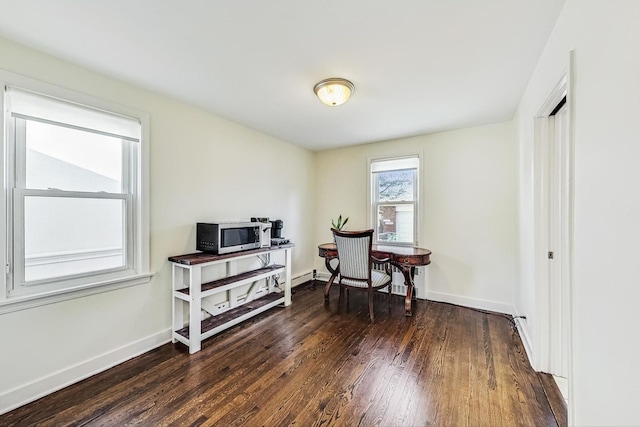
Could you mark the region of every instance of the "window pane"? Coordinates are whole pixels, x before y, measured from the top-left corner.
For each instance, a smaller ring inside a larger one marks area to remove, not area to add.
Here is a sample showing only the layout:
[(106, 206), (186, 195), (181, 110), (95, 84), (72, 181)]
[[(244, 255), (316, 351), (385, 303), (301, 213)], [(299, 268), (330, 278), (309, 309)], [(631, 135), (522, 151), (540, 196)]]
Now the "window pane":
[(121, 193), (123, 188), (122, 179), (123, 174), (122, 167), (123, 143), (121, 139), (55, 125), (26, 120), (26, 189), (46, 189), (53, 188), (68, 191), (75, 191)]
[(378, 240), (383, 241), (407, 243), (413, 243), (414, 229), (414, 204), (402, 205), (382, 205), (378, 206)]
[(118, 199), (56, 198), (49, 197), (25, 196), (25, 282), (31, 281), (97, 271), (126, 266), (124, 245), (125, 227), (125, 201)]
[(378, 172), (378, 187), (377, 189), (378, 201), (384, 202), (391, 201), (414, 201), (414, 170), (397, 170), (395, 171)]

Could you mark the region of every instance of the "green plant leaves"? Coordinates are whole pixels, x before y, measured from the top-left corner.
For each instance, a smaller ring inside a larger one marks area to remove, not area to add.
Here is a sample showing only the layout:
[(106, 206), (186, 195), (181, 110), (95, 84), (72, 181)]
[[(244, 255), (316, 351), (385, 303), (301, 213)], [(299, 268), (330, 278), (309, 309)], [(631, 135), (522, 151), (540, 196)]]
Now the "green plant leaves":
[(338, 230), (342, 230), (347, 223), (349, 219), (349, 217), (345, 217), (343, 221), (341, 213), (336, 221), (332, 219), (331, 223), (333, 228)]

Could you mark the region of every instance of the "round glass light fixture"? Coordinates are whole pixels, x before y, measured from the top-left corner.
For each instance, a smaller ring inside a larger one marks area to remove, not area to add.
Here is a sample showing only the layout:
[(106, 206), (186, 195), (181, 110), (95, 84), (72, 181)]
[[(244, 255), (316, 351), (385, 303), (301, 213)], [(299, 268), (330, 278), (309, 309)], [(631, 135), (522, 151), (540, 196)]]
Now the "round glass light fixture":
[(353, 92), (355, 88), (352, 82), (342, 78), (328, 78), (317, 83), (314, 87), (314, 91), (320, 100), (320, 101), (329, 106), (337, 106), (345, 103)]

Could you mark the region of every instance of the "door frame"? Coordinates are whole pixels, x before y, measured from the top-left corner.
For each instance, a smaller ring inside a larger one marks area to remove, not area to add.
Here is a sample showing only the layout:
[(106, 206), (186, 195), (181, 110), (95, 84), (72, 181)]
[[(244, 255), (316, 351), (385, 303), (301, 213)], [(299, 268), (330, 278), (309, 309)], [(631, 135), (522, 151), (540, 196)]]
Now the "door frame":
[[(557, 333), (553, 329), (552, 319), (562, 314), (562, 319), (566, 322), (568, 346), (568, 398), (571, 403), (573, 379), (572, 369), (573, 365), (573, 250), (574, 202), (574, 124), (575, 120), (574, 59), (574, 52), (570, 51), (568, 69), (542, 105), (534, 119), (534, 150), (533, 167), (534, 223), (535, 307), (533, 355), (534, 368), (538, 371), (549, 372), (552, 365), (559, 362), (551, 359), (558, 356), (553, 340), (557, 340)], [(560, 210), (556, 219), (560, 221), (560, 246), (565, 251), (559, 259), (560, 264), (556, 266), (563, 271), (566, 288), (567, 300), (562, 308), (552, 303), (561, 295), (562, 289), (551, 289), (548, 250), (560, 251), (560, 248), (550, 249), (549, 232), (550, 222), (548, 217), (550, 205), (548, 198), (549, 174), (549, 146), (554, 137), (554, 130), (552, 112), (566, 95), (568, 130), (565, 150), (566, 158), (562, 165), (566, 179), (563, 183), (560, 196), (567, 207), (564, 211)], [(569, 404), (569, 419), (571, 420), (571, 404)]]

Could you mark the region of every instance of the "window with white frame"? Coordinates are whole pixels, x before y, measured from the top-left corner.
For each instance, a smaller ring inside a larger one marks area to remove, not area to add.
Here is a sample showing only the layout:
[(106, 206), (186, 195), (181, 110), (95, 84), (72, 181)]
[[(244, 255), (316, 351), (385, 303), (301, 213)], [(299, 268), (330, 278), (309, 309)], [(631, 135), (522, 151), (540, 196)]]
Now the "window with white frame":
[[(5, 141), (5, 198), (7, 278), (5, 298), (40, 295), (119, 283), (148, 274), (148, 226), (143, 211), (142, 139), (144, 118), (123, 114), (120, 107), (106, 108), (104, 102), (56, 88), (54, 97), (46, 91), (47, 87), (33, 83), (43, 92), (28, 87), (4, 83)], [(81, 97), (83, 103), (71, 99)]]
[(379, 244), (387, 244), (412, 245), (417, 244), (418, 193), (419, 171), (419, 156), (400, 158), (372, 160), (370, 166), (371, 180), (372, 220), (374, 231), (375, 241)]

